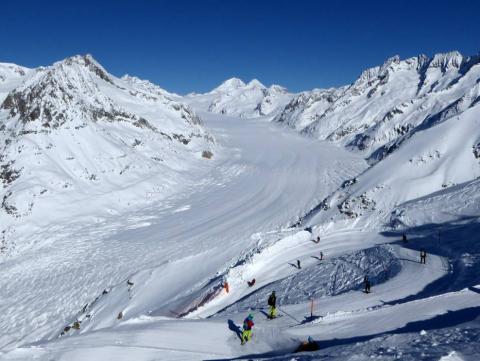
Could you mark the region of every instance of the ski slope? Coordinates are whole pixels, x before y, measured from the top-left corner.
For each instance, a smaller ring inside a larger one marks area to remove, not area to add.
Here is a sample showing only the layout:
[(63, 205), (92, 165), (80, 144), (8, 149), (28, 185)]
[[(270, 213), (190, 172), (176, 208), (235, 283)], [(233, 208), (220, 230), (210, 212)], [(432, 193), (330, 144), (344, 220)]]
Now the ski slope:
[[(254, 309), (255, 318), (254, 339), (245, 346), (240, 346), (237, 333), (243, 318), (249, 309), (227, 311), (211, 318), (181, 319), (142, 315), (103, 329), (77, 336), (62, 338), (46, 344), (36, 344), (14, 350), (4, 356), (9, 360), (20, 360), (34, 357), (47, 360), (51, 357), (59, 360), (104, 359), (128, 360), (133, 358), (141, 360), (195, 360), (237, 358), (247, 355), (251, 358), (269, 357), (291, 352), (297, 347), (298, 341), (312, 336), (321, 343), (336, 339), (349, 339), (353, 337), (373, 337), (378, 334), (392, 332), (414, 322), (470, 307), (478, 307), (480, 303), (480, 292), (468, 289), (406, 302), (389, 302), (421, 291), (425, 286), (446, 274), (448, 265), (444, 258), (430, 254), (427, 265), (421, 265), (417, 260), (418, 253), (399, 246), (391, 246), (394, 254), (400, 259), (401, 271), (394, 277), (381, 284), (373, 286), (372, 293), (367, 295), (359, 290), (354, 290), (334, 296), (315, 299), (314, 318), (308, 318), (309, 302), (280, 306), (279, 311), (281, 317), (269, 322), (265, 316), (266, 309)], [(325, 239), (325, 246), (336, 243), (339, 238), (346, 238), (350, 247), (362, 247), (364, 239), (372, 239), (372, 243), (387, 242), (389, 239), (362, 232), (343, 233)], [(302, 241), (305, 231), (295, 235), (286, 238), (300, 242), (297, 249), (271, 259), (274, 266), (289, 268), (284, 261), (300, 256), (310, 247)], [(264, 260), (253, 264), (259, 269), (273, 266)], [(314, 271), (314, 265), (309, 265), (304, 268), (310, 272)], [(277, 289), (278, 296), (282, 297), (282, 289)], [(207, 314), (208, 307), (202, 311)]]
[[(364, 170), (366, 165), (362, 159), (335, 146), (305, 138), (267, 123), (204, 113), (201, 117), (224, 151), (214, 156), (214, 168), (195, 175), (191, 185), (162, 203), (131, 213), (119, 214), (92, 225), (70, 223), (55, 228), (56, 237), (48, 239), (20, 258), (5, 263), (0, 286), (5, 292), (9, 306), (0, 305), (1, 345), (0, 358), (7, 360), (191, 360), (276, 357), (288, 359), (300, 342), (311, 336), (328, 349), (311, 355), (320, 358), (337, 344), (374, 339), (383, 334), (393, 335), (411, 330), (410, 325), (446, 315), (480, 307), (480, 290), (473, 286), (441, 293), (429, 288), (459, 271), (449, 260), (452, 249), (439, 256), (433, 236), (419, 232), (408, 244), (398, 243), (399, 235), (392, 236), (360, 229), (322, 229), (320, 244), (312, 242), (321, 229), (314, 228), (313, 234), (300, 229), (288, 228), (341, 184)], [(252, 311), (256, 317), (253, 340), (241, 347), (238, 334), (244, 317)], [(274, 288), (277, 293), (280, 317), (271, 321), (266, 318), (266, 297)], [(432, 249), (426, 265), (419, 264), (418, 251), (423, 245)], [(367, 273), (373, 282), (371, 295), (362, 293), (362, 278)], [(75, 319), (83, 321), (79, 330), (71, 330), (60, 338), (61, 331)], [(230, 293), (218, 288), (225, 279), (230, 284)], [(395, 340), (396, 344), (406, 344), (411, 334)], [(309, 317), (311, 298), (314, 302), (314, 317)], [(256, 278), (255, 287), (248, 287), (246, 281)], [(216, 296), (202, 303), (213, 290)], [(318, 260), (319, 251), (324, 252), (325, 260)], [(369, 348), (357, 346), (360, 355)], [(301, 261), (301, 270), (295, 267), (297, 259)], [(474, 237), (468, 238), (463, 243), (474, 242)], [(185, 318), (175, 317), (186, 311)], [(87, 312), (80, 312), (87, 303)]]
[(146, 201), (144, 209), (131, 213), (118, 211), (109, 216), (92, 214), (89, 223), (73, 218), (36, 233), (34, 246), (17, 257), (6, 260), (2, 265), (0, 284), (3, 300), (0, 304), (0, 347), (5, 351), (27, 343), (56, 337), (84, 305), (93, 301), (105, 289), (113, 286), (141, 272), (159, 276), (149, 279), (151, 283), (138, 298), (128, 299), (99, 320), (98, 328), (116, 324), (118, 311), (128, 307), (125, 319), (140, 316), (153, 308), (158, 316), (172, 316), (172, 298), (181, 299), (204, 285), (221, 270), (227, 268), (259, 242), (255, 234), (278, 230), (295, 221), (345, 180), (367, 167), (362, 159), (334, 146), (303, 138), (295, 133), (281, 130), (270, 124), (206, 114), (201, 114), (206, 124), (225, 152), (214, 155), (215, 167), (188, 175), (181, 192), (153, 206)]

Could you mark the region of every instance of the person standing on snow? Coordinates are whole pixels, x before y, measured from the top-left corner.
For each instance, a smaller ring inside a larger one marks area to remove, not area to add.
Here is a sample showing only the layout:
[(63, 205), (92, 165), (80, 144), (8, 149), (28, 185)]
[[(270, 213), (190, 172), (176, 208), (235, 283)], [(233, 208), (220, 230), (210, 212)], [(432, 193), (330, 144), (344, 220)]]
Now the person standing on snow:
[(268, 317), (271, 319), (275, 318), (276, 316), (276, 298), (275, 291), (272, 291), (272, 292), (268, 299), (268, 304), (270, 308)]
[(371, 284), (367, 276), (365, 276), (364, 279), (364, 292), (366, 293), (370, 293)]
[(242, 345), (251, 340), (252, 334), (252, 329), (254, 325), (253, 318), (253, 314), (249, 314), (243, 323), (242, 341), (241, 343)]
[(421, 262), (419, 263), (423, 264), (426, 264), (426, 258), (427, 254), (425, 249), (422, 249), (420, 252), (420, 256)]
[(300, 260), (297, 260), (297, 268), (300, 269), (301, 269), (301, 267)]

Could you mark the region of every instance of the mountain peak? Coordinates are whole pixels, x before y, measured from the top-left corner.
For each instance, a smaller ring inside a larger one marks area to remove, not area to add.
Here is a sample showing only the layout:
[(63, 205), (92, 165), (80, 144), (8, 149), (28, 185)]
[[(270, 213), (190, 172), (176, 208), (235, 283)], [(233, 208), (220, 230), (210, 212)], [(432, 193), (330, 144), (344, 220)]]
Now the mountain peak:
[(93, 57), (91, 54), (86, 54), (84, 55), (76, 55), (65, 59), (61, 61), (54, 64), (54, 67), (69, 66), (74, 66), (76, 65), (87, 69), (92, 72), (98, 76), (102, 79), (112, 84), (112, 80), (110, 76), (103, 66), (97, 61)]
[(391, 65), (395, 64), (399, 64), (401, 60), (399, 55), (394, 55), (386, 60), (380, 68), (380, 73), (382, 73), (386, 71)]
[(388, 76), (389, 72), (404, 68), (413, 68), (418, 71), (426, 66), (434, 68), (440, 68), (444, 71), (452, 67), (460, 68), (466, 59), (457, 51), (450, 52), (436, 54), (433, 58), (429, 59), (427, 56), (422, 54), (418, 56), (402, 60), (398, 54), (389, 58), (380, 66), (371, 67), (363, 71), (356, 82), (357, 84), (367, 82), (377, 77), (384, 77)]
[(225, 81), (220, 85), (216, 88), (215, 87), (214, 91), (225, 91), (238, 89), (246, 86), (246, 85), (241, 79), (233, 77)]
[(256, 79), (252, 79), (247, 85), (248, 87), (253, 88), (266, 88), (260, 81)]
[(460, 52), (456, 51), (450, 51), (452, 52), (442, 53), (436, 54), (431, 61), (429, 65), (431, 67), (435, 67), (440, 68), (444, 71), (452, 67), (456, 68), (460, 68), (460, 67), (464, 61), (464, 57)]
[(91, 54), (86, 54), (82, 55), (78, 54), (64, 59), (55, 63), (56, 64), (61, 64), (70, 65), (75, 64), (88, 67), (89, 66), (94, 65), (98, 67), (102, 66), (95, 60)]
[(100, 91), (97, 84), (100, 79), (113, 84), (113, 79), (99, 63), (95, 61), (91, 55), (77, 55), (55, 63), (51, 66), (37, 69), (34, 75), (9, 93), (1, 105), (2, 109), (8, 110), (12, 117), (18, 116), (22, 124), (33, 129), (41, 125), (42, 129), (51, 128), (57, 128), (68, 121), (79, 123), (87, 119), (96, 121), (102, 118), (114, 119), (116, 114), (121, 114), (119, 110), (115, 109), (111, 99)]
[(282, 86), (277, 84), (274, 84), (269, 87), (270, 91), (278, 93), (286, 93), (288, 92), (287, 88), (286, 88)]
[(399, 55), (394, 55), (386, 60), (381, 66), (377, 66), (369, 68), (363, 71), (360, 76), (357, 82), (363, 83), (365, 81), (370, 81), (370, 80), (379, 76), (383, 76), (388, 73), (388, 71), (392, 65), (396, 64), (400, 64), (401, 60)]

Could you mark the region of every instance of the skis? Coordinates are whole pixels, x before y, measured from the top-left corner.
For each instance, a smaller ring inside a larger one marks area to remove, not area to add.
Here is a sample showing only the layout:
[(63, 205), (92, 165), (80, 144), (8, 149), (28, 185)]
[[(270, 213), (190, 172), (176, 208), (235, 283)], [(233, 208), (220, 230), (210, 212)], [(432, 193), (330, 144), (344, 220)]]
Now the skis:
[(284, 317), (282, 316), (284, 315), (280, 314), (273, 317), (267, 316), (267, 320), (275, 320), (273, 319)]

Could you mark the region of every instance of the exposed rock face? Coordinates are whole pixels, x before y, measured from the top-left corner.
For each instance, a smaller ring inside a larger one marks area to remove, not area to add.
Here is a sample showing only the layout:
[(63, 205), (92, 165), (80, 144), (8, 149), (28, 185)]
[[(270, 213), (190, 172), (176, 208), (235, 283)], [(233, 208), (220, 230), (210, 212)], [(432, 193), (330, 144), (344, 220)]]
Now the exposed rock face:
[[(113, 87), (126, 91), (119, 82), (106, 72), (104, 68), (89, 55), (72, 57), (57, 63), (50, 67), (38, 69), (35, 74), (22, 85), (10, 92), (2, 104), (1, 109), (8, 110), (11, 117), (17, 117), (24, 124), (34, 122), (38, 125), (23, 126), (24, 128), (40, 130), (39, 126), (45, 128), (55, 129), (66, 123), (72, 123), (79, 124), (90, 121), (126, 121), (138, 126), (156, 130), (146, 119), (123, 108), (108, 96), (101, 87), (106, 85), (98, 82), (98, 78)], [(187, 107), (167, 98), (167, 92), (161, 92), (159, 87), (147, 87), (147, 83), (130, 77), (125, 79), (130, 85), (139, 86), (129, 90), (129, 95), (136, 96), (140, 94), (145, 98), (149, 94), (149, 101), (162, 100), (165, 105), (180, 113), (183, 119), (194, 124), (200, 124), (199, 118)]]
[(465, 57), (457, 52), (450, 52), (429, 58), (423, 55), (403, 60), (396, 56), (389, 59), (382, 65), (365, 70), (354, 83), (349, 86), (337, 89), (317, 90), (296, 95), (273, 120), (292, 127), (305, 134), (338, 143), (351, 149), (365, 153), (372, 163), (377, 162), (397, 149), (403, 142), (418, 131), (424, 130), (459, 114), (475, 105), (479, 101), (480, 57)]
[(53, 212), (52, 204), (67, 203), (69, 193), (76, 199), (87, 198), (93, 193), (107, 195), (117, 192), (123, 194), (119, 198), (125, 207), (135, 204), (135, 193), (164, 194), (154, 190), (165, 181), (164, 189), (168, 189), (177, 172), (186, 170), (201, 159), (201, 152), (214, 146), (213, 137), (203, 129), (201, 118), (188, 106), (182, 103), (178, 96), (171, 94), (150, 82), (129, 76), (118, 78), (110, 74), (90, 55), (71, 57), (47, 67), (29, 69), (7, 64), (0, 64), (0, 212), (9, 216), (0, 218), (0, 228), (5, 229), (14, 225), (16, 219), (32, 216), (43, 209)]

